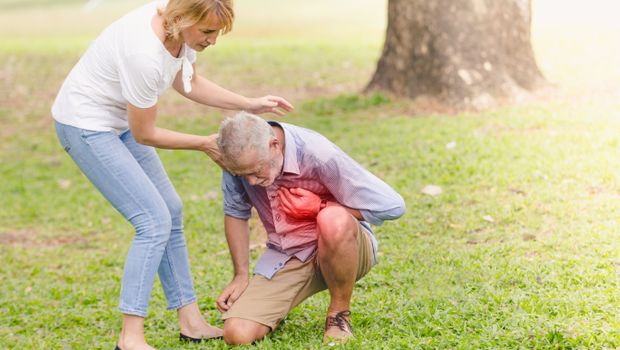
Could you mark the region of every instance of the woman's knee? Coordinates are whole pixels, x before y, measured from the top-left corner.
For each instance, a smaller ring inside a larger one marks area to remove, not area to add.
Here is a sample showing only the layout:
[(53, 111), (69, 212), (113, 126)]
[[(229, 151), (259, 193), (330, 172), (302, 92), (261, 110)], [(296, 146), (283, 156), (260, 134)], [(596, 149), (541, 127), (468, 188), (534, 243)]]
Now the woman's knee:
[(230, 345), (237, 345), (250, 344), (257, 340), (261, 339), (266, 335), (267, 335), (270, 329), (266, 326), (257, 322), (238, 318), (230, 318), (225, 321), (224, 328), (224, 341)]
[(175, 227), (182, 226), (183, 222), (183, 204), (179, 196), (176, 193), (168, 198), (164, 198), (167, 207), (171, 218), (172, 226)]
[(170, 236), (172, 227), (172, 217), (166, 206), (159, 208), (152, 208), (137, 215), (130, 220), (134, 227), (136, 232), (136, 238), (150, 240), (159, 243), (167, 242)]

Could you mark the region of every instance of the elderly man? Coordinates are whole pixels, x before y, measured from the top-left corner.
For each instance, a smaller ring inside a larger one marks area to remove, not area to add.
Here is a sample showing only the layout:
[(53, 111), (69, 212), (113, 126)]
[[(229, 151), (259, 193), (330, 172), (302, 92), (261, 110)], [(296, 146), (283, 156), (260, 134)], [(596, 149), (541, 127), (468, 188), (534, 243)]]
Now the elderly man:
[[(217, 301), (218, 309), (224, 313), (224, 340), (229, 344), (246, 344), (262, 338), (277, 327), (292, 309), (314, 293), (328, 288), (331, 298), (325, 324), (324, 341), (344, 342), (352, 336), (349, 311), (354, 283), (366, 274), (376, 262), (377, 243), (368, 223), (378, 225), (403, 215), (405, 208), (403, 198), (389, 186), (365, 169), (322, 135), (310, 130), (284, 123), (268, 122), (256, 116), (243, 112), (222, 122), (217, 140), (222, 163), (227, 170), (223, 172), (222, 186), (224, 194), (225, 233), (234, 265), (234, 278), (222, 292)], [(252, 206), (256, 209), (268, 235), (267, 248), (255, 266), (254, 275), (249, 280), (249, 220)]]

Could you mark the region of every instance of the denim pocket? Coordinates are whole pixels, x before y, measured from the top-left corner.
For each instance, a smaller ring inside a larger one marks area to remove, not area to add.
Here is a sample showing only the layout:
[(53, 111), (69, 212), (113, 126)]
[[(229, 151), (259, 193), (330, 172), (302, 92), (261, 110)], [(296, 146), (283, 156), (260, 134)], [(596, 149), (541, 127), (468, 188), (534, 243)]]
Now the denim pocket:
[(112, 132), (106, 131), (97, 131), (82, 129), (80, 129), (80, 136), (82, 139), (86, 144), (90, 144), (95, 141), (100, 137), (109, 135)]

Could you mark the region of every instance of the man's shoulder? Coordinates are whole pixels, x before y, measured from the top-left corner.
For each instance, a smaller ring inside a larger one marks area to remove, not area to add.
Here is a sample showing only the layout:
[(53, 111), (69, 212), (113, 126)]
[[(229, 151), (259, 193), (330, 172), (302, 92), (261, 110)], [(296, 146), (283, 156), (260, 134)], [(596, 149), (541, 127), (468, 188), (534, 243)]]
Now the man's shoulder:
[(279, 123), (288, 133), (292, 137), (296, 147), (298, 155), (305, 156), (309, 156), (321, 160), (329, 159), (335, 151), (340, 149), (330, 140), (325, 136), (315, 130), (291, 124), (283, 123)]
[(320, 138), (329, 141), (326, 137), (317, 131), (308, 128), (293, 124), (288, 123), (276, 122), (287, 131), (293, 134), (294, 137), (302, 139), (309, 139)]
[(227, 170), (223, 169), (222, 172), (222, 185), (225, 189), (229, 189), (233, 188), (237, 190), (237, 191), (242, 190), (244, 190), (243, 182), (246, 181), (240, 176), (236, 176)]

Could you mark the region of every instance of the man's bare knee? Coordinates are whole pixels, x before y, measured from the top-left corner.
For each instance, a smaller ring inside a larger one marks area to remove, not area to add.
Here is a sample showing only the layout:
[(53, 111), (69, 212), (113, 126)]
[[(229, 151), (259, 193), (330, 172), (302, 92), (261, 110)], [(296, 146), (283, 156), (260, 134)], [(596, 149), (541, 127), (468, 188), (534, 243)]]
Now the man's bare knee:
[(338, 207), (327, 207), (321, 211), (317, 217), (318, 232), (321, 239), (329, 241), (338, 241), (355, 239), (355, 235), (358, 229), (358, 222), (344, 208)]
[(257, 340), (262, 339), (269, 332), (270, 328), (260, 323), (239, 318), (231, 318), (224, 321), (224, 341), (229, 345), (237, 345), (250, 344)]

